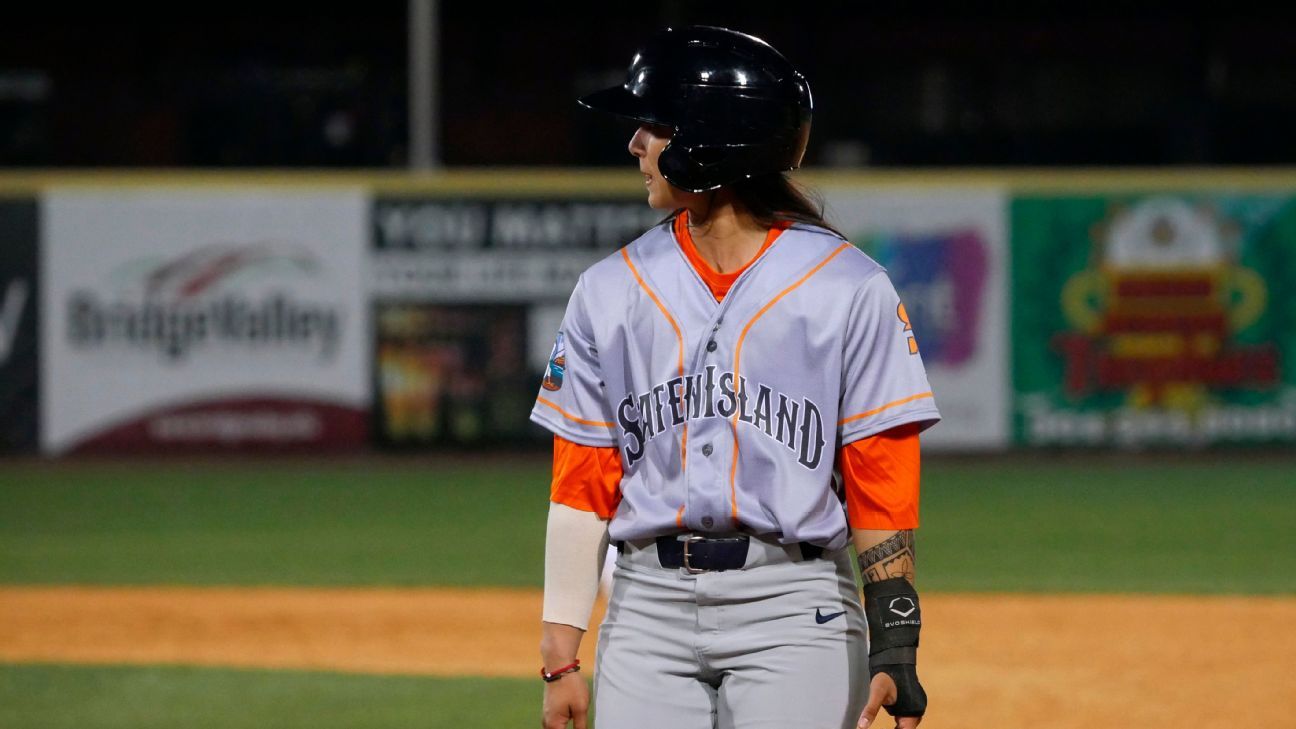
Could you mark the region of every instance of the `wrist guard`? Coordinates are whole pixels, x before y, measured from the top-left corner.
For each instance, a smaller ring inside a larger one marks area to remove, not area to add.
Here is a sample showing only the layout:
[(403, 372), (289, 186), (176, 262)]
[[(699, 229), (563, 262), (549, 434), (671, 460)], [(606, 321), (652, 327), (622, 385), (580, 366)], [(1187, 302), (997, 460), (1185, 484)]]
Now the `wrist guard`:
[(927, 702), (926, 694), (917, 678), (915, 664), (921, 624), (921, 611), (916, 590), (905, 578), (898, 577), (864, 585), (865, 613), (869, 628), (870, 648), (869, 652), (870, 676), (884, 671), (893, 679), (897, 688), (897, 701), (885, 707), (892, 716), (923, 716)]

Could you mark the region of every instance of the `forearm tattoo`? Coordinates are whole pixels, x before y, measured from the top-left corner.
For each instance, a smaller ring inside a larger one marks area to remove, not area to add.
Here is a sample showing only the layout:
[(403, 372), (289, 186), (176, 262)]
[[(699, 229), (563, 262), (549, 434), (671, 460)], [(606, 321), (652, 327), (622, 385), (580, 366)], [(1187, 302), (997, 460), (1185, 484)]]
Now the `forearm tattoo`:
[(896, 577), (905, 577), (910, 583), (914, 582), (916, 555), (913, 530), (902, 530), (880, 543), (869, 548), (859, 555), (859, 567), (865, 583), (872, 583)]

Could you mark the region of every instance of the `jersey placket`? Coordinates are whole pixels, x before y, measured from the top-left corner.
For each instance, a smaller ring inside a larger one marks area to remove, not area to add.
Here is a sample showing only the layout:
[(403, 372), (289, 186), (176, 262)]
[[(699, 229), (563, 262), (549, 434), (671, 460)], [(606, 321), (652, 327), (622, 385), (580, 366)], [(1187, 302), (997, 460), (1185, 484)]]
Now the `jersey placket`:
[[(737, 408), (737, 373), (731, 372), (737, 335), (730, 312), (739, 300), (744, 284), (767, 256), (763, 255), (750, 264), (736, 280), (722, 301), (716, 302), (710, 319), (700, 323), (699, 332), (686, 368), (697, 383), (697, 398), (689, 409), (691, 428), (684, 468), (685, 502), (681, 525), (693, 530), (708, 531), (725, 531), (738, 528), (740, 519), (735, 498), (730, 489), (731, 468), (738, 455), (730, 419), (735, 411), (723, 409), (727, 401)], [(698, 285), (708, 300), (715, 302), (710, 289), (697, 272), (693, 271)]]

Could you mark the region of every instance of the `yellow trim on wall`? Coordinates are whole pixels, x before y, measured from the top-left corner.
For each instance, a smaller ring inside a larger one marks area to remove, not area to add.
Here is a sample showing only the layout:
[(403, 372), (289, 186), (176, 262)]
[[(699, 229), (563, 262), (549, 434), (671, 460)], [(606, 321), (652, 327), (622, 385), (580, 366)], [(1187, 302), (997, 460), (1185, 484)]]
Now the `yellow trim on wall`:
[(642, 178), (631, 170), (565, 170), (541, 168), (477, 168), (433, 173), (414, 173), (398, 170), (256, 170), (133, 169), (55, 170), (44, 169), (0, 171), (0, 195), (28, 195), (53, 187), (163, 187), (207, 189), (261, 187), (332, 188), (363, 187), (383, 194), (406, 195), (443, 194), (461, 196), (493, 196), (513, 194), (528, 197), (566, 197), (571, 195), (621, 197), (643, 192)]
[[(184, 169), (17, 169), (0, 171), (0, 197), (30, 196), (50, 187), (157, 187), (200, 188), (295, 187), (319, 188), (362, 187), (388, 195), (522, 196), (527, 197), (625, 197), (643, 193), (642, 179), (629, 164), (626, 168), (468, 168), (429, 173), (413, 173), (401, 170), (291, 170), (277, 169), (206, 170)], [(1296, 167), (1164, 167), (1160, 168), (1044, 168), (1015, 169), (961, 168), (812, 170), (796, 173), (795, 178), (813, 188), (831, 185), (902, 189), (951, 187), (1006, 188), (1019, 192), (1064, 193), (1139, 191), (1271, 191), (1289, 193), (1296, 190)]]

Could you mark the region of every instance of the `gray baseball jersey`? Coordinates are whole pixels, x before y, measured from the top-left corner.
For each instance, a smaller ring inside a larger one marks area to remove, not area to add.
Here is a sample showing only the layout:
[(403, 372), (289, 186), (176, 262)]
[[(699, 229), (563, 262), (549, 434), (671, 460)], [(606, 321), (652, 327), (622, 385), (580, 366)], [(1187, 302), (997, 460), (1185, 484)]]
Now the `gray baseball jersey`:
[(909, 422), (931, 425), (940, 418), (903, 305), (881, 266), (849, 243), (821, 228), (797, 224), (787, 230), (739, 276), (720, 303), (681, 251), (667, 222), (588, 269), (580, 278), (570, 300), (531, 419), (564, 438), (589, 446), (619, 446), (623, 464), (622, 500), (608, 530), (613, 540), (636, 539), (683, 531), (727, 532), (739, 526), (756, 533), (779, 533), (785, 543), (806, 541), (837, 550), (847, 544), (848, 530), (842, 505), (830, 487), (837, 447)]

